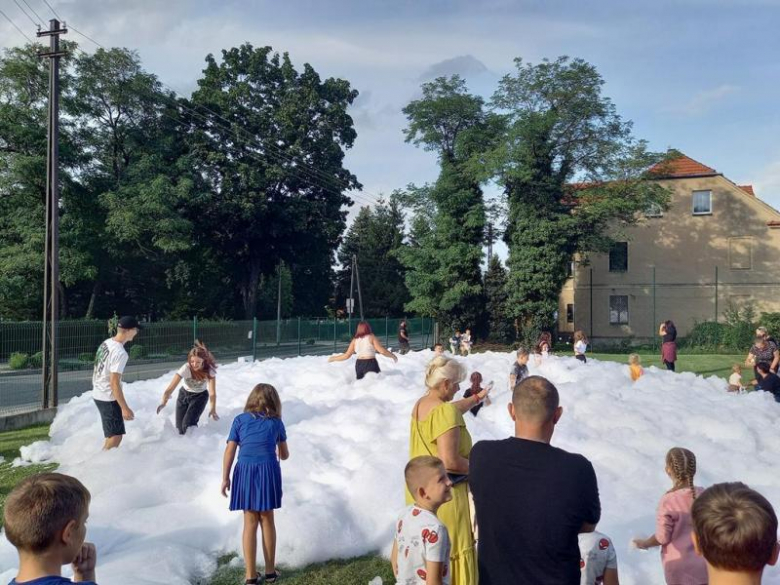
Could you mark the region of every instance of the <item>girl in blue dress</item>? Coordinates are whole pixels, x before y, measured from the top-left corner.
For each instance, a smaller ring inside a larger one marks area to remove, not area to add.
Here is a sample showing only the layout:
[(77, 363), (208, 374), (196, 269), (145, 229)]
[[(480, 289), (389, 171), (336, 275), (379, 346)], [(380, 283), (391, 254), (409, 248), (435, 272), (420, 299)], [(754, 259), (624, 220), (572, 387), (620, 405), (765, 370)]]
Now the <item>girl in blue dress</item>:
[[(258, 584), (256, 561), (257, 553), (257, 531), (259, 526), (262, 531), (262, 542), (265, 567), (265, 583), (275, 583), (280, 575), (275, 566), (276, 533), (273, 510), (281, 507), (282, 493), (281, 471), (279, 461), (289, 457), (285, 427), (281, 419), (281, 403), (276, 389), (268, 384), (258, 384), (251, 391), (243, 413), (234, 419), (227, 441), (223, 462), (222, 494), (227, 498), (230, 490), (230, 510), (242, 510), (244, 514), (244, 524), (242, 541), (246, 571), (246, 584)], [(238, 448), (239, 453), (231, 481), (230, 472)]]

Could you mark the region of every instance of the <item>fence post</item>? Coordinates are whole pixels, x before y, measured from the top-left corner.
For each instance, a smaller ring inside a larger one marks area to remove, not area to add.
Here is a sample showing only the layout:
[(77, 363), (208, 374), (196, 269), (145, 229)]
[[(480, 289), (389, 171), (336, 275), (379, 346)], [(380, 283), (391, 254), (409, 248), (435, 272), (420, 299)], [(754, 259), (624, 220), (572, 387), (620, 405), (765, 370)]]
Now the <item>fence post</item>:
[(297, 320), (298, 322), (298, 329), (297, 334), (298, 332), (298, 356), (301, 356), (301, 317), (299, 316)]
[(337, 317), (334, 311), (333, 324), (333, 334), (334, 352), (338, 351), (337, 350)]
[(196, 314), (193, 318), (193, 345), (195, 344), (198, 338), (198, 319)]
[(718, 283), (719, 278), (718, 271), (718, 265), (715, 268), (715, 296), (714, 300), (715, 320), (716, 324), (718, 321), (718, 288), (719, 284)]
[(386, 340), (385, 347), (389, 347), (389, 315), (386, 315), (385, 324), (385, 332)]
[(590, 323), (589, 330), (590, 328), (589, 337), (592, 340), (594, 336), (593, 327), (593, 271), (592, 267), (589, 271), (590, 277), (589, 281), (590, 297)]
[(320, 318), (317, 318), (317, 326), (318, 324), (317, 333), (317, 342), (321, 341), (320, 340)]
[(258, 330), (257, 323), (257, 319), (255, 316), (253, 319), (252, 342), (252, 357), (253, 363), (257, 358), (257, 334)]
[(652, 271), (652, 296), (653, 318), (651, 328), (651, 333), (653, 341), (653, 350), (656, 351), (657, 349), (657, 345), (658, 335), (655, 334), (655, 329), (657, 316), (656, 311), (656, 268), (657, 267), (653, 266)]

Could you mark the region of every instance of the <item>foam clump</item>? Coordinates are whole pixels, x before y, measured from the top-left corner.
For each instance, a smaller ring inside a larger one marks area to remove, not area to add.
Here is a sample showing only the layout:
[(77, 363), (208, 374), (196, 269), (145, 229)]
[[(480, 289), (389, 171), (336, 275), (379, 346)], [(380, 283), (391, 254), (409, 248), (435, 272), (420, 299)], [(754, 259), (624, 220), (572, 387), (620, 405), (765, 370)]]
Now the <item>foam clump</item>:
[[(88, 392), (61, 407), (51, 427), (51, 440), (36, 442), (22, 450), (21, 464), (57, 462), (61, 472), (77, 476), (93, 493), (87, 536), (98, 548), (98, 581), (103, 585), (188, 584), (215, 571), (217, 555), (241, 550), (242, 514), (229, 512), (220, 491), (222, 454), (232, 419), (241, 412), (250, 389), (258, 382), (272, 383), (280, 393), (292, 457), (283, 463), (284, 507), (277, 512), (278, 562), (292, 566), (379, 551), (389, 556), (393, 523), (403, 504), (403, 468), (408, 458), (409, 418), (414, 403), (423, 393), (424, 370), (433, 353), (426, 351), (400, 356), (398, 365), (381, 359), (382, 374), (354, 381), (354, 362), (328, 364), (323, 356), (222, 365), (217, 382), (219, 422), (201, 418), (201, 426), (180, 437), (174, 426), (174, 400), (159, 416), (154, 413), (170, 377), (127, 384), (124, 391), (137, 419), (127, 424), (128, 433), (120, 449), (101, 453), (102, 433), (97, 410)], [(758, 392), (745, 395), (727, 394), (724, 380), (647, 368), (645, 376), (632, 384), (626, 365), (591, 360), (585, 365), (569, 357), (550, 357), (542, 365), (529, 364), (531, 373), (547, 376), (560, 390), (564, 413), (552, 442), (555, 446), (584, 454), (593, 462), (598, 476), (603, 512), (599, 529), (612, 537), (618, 552), (621, 584), (663, 583), (659, 555), (630, 549), (631, 537), (652, 533), (656, 504), (670, 484), (664, 473), (664, 455), (671, 446), (685, 446), (697, 454), (699, 470), (696, 483), (703, 486), (722, 481), (743, 480), (780, 508), (780, 442), (776, 436), (780, 409), (769, 394)], [(514, 431), (506, 410), (512, 354), (491, 352), (462, 358), (470, 371), (480, 370), (486, 383), (494, 379), (493, 405), (482, 409), (478, 418), (465, 414), (473, 440), (505, 438)], [(15, 575), (16, 553), (4, 537), (0, 537), (0, 582), (8, 582)], [(778, 569), (768, 568), (764, 583), (780, 584)]]

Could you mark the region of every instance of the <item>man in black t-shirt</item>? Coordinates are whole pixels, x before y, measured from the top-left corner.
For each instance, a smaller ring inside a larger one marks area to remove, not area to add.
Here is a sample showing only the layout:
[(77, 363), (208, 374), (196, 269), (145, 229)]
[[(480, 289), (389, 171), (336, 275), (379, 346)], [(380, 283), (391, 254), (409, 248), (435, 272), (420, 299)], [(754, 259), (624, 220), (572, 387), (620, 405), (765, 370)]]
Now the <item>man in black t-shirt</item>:
[(760, 378), (757, 388), (772, 393), (775, 399), (775, 401), (780, 402), (780, 377), (774, 373), (770, 371), (770, 364), (766, 362), (759, 362), (756, 366), (757, 373)]
[(478, 564), (480, 585), (580, 585), (580, 554), (578, 544), (578, 533), (594, 531), (600, 517), (600, 504), (596, 476), (592, 465), (583, 455), (568, 453), (549, 444), (562, 412), (556, 387), (542, 376), (531, 376), (519, 383), (514, 389), (509, 411), (515, 423), (515, 436), (504, 440), (478, 442), (471, 451), (469, 482), (474, 499), (479, 526), (479, 545)]
[(403, 356), (410, 351), (410, 347), (408, 334), (407, 323), (405, 319), (401, 321), (399, 327), (398, 336), (398, 340), (400, 348), (400, 352)]

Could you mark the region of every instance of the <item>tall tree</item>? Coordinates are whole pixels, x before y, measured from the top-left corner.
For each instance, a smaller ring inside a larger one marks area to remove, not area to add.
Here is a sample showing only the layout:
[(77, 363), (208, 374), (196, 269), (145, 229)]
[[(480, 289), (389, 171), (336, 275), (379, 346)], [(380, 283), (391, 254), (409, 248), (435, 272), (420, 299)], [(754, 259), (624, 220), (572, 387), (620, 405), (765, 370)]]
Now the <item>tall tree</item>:
[[(308, 312), (323, 308), (332, 291), (330, 266), (345, 225), (346, 214), (341, 208), (351, 201), (344, 193), (359, 186), (356, 177), (343, 167), (344, 150), (351, 147), (356, 136), (347, 108), (358, 95), (346, 80), (329, 78), (323, 81), (308, 63), (298, 73), (287, 54), (274, 53), (271, 47), (256, 48), (248, 44), (222, 52), (221, 63), (210, 54), (191, 103), (201, 115), (194, 118), (193, 144), (199, 160), (198, 169), (209, 182), (210, 191), (196, 202), (201, 212), (200, 228), (221, 261), (231, 268), (233, 282), (240, 291), (244, 317), (256, 316), (259, 286), (262, 275), (272, 275), (280, 258), (292, 266), (295, 306)], [(316, 269), (311, 275), (295, 267), (301, 262)]]
[(640, 213), (653, 204), (668, 206), (668, 192), (657, 184), (645, 179), (648, 168), (662, 157), (647, 151), (646, 144), (632, 138), (631, 123), (621, 119), (610, 99), (602, 95), (603, 80), (594, 67), (582, 60), (563, 57), (534, 65), (515, 59), (516, 71), (502, 79), (492, 101), (492, 106), (502, 114), (505, 128), (502, 138), (489, 158), (507, 197), (508, 207), (505, 241), (509, 247), (508, 303), (512, 313), (521, 327), (546, 328), (551, 326), (560, 291), (567, 278), (567, 265), (575, 254), (607, 250), (622, 227), (636, 222)]
[(472, 327), (481, 319), (483, 300), (481, 264), (485, 222), (485, 206), (480, 182), (484, 179), (475, 162), (481, 155), (485, 142), (491, 139), (492, 119), (485, 113), (482, 99), (469, 93), (464, 81), (457, 76), (439, 78), (422, 86), (422, 97), (409, 103), (403, 110), (409, 122), (405, 130), (406, 140), (438, 154), (440, 173), (436, 183), (420, 188), (411, 188), (406, 195), (407, 201), (417, 210), (413, 225), (411, 245), (400, 251), (400, 259), (407, 269), (406, 283), (412, 298), (406, 306), (407, 310), (438, 318), (445, 326)]
[(499, 343), (507, 343), (513, 340), (514, 334), (513, 320), (509, 313), (507, 289), (507, 273), (498, 256), (494, 254), (489, 261), (488, 269), (484, 276), (485, 286), (486, 310), (488, 321), (488, 338)]

